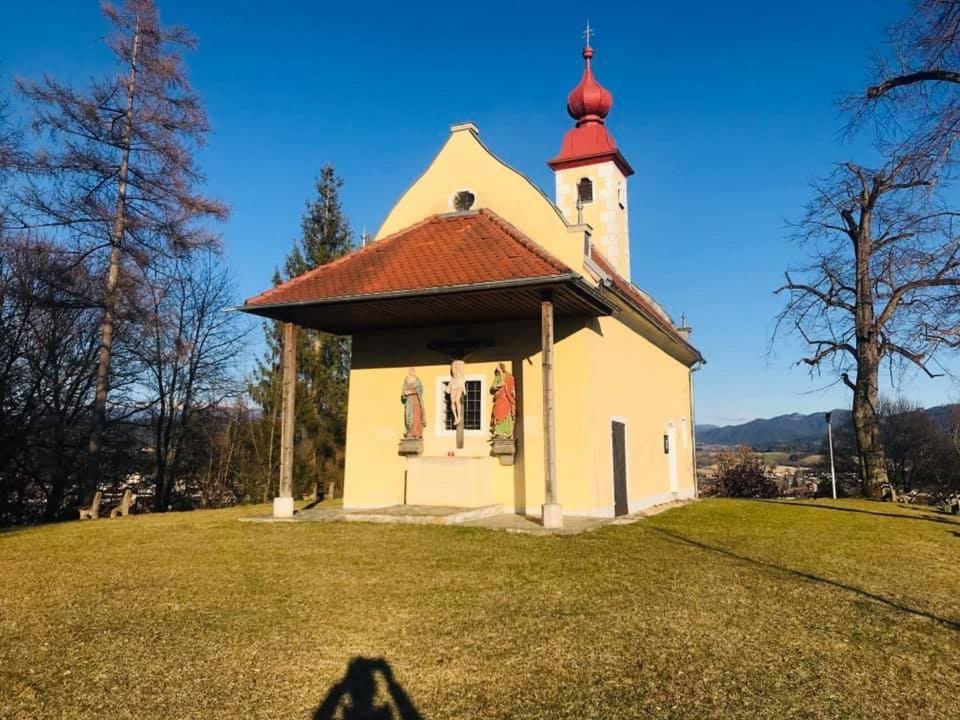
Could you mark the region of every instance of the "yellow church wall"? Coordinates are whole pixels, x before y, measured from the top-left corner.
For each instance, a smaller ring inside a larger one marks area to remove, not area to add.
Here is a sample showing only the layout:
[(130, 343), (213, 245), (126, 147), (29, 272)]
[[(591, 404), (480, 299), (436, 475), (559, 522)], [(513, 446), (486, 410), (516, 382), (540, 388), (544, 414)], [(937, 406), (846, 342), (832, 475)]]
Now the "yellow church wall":
[(432, 215), (456, 211), (452, 202), (459, 191), (468, 190), (475, 195), (474, 209), (489, 208), (541, 245), (576, 272), (582, 272), (584, 249), (582, 233), (571, 233), (563, 216), (549, 198), (527, 178), (498, 159), (480, 140), (475, 126), (469, 123), (452, 127), (450, 137), (427, 169), (404, 194), (390, 212), (376, 236), (378, 240), (411, 226)]
[[(489, 454), (489, 419), (492, 397), (488, 394), (496, 365), (503, 360), (515, 375), (539, 341), (537, 326), (511, 323), (494, 328), (486, 325), (473, 325), (358, 334), (353, 338), (353, 361), (349, 385), (344, 497), (345, 507), (379, 507), (395, 504), (439, 504), (468, 507), (498, 503), (512, 509), (516, 497), (522, 497), (525, 489), (517, 486), (517, 466), (505, 466)], [(455, 432), (442, 429), (443, 380), (449, 379), (450, 365), (445, 354), (427, 349), (429, 343), (463, 338), (493, 338), (497, 346), (478, 350), (467, 359), (466, 380), (481, 379), (481, 430), (465, 432), (463, 449), (457, 449)], [(402, 386), (408, 367), (414, 367), (424, 387), (425, 428), (422, 455), (408, 460), (396, 453), (403, 430)]]
[[(469, 507), (490, 504), (502, 504), (506, 510), (538, 515), (544, 501), (542, 391), (539, 318), (522, 322), (359, 334), (353, 339), (353, 366), (350, 377), (345, 468), (344, 505), (349, 508), (381, 507), (396, 504), (438, 504)], [(585, 446), (587, 436), (588, 396), (585, 382), (590, 336), (581, 318), (558, 318), (556, 323), (555, 368), (557, 439), (558, 492), (565, 511), (595, 515), (597, 499)], [(466, 364), (466, 379), (481, 379), (481, 431), (467, 432), (462, 450), (455, 447), (455, 434), (440, 429), (438, 419), (443, 380), (449, 378), (449, 363), (444, 355), (427, 349), (428, 342), (457, 338), (493, 338), (497, 345), (471, 353)], [(490, 386), (496, 365), (503, 360), (516, 379), (518, 396), (517, 453), (515, 465), (505, 466), (489, 453)], [(408, 367), (414, 366), (423, 384), (427, 426), (424, 433), (422, 455), (409, 460), (396, 454), (404, 426), (400, 391)]]
[[(589, 460), (585, 444), (587, 436), (588, 392), (585, 381), (587, 367), (590, 330), (585, 329), (583, 318), (557, 318), (554, 359), (554, 407), (556, 430), (557, 494), (564, 513), (590, 515), (596, 509), (596, 492), (589, 478)], [(545, 499), (543, 414), (542, 355), (539, 348), (523, 365), (523, 459), (526, 490), (521, 502), (515, 503), (516, 511), (538, 516)]]
[[(437, 504), (470, 507), (499, 503), (507, 510), (537, 515), (544, 500), (542, 385), (539, 321), (533, 318), (527, 322), (361, 334), (354, 337), (354, 358), (349, 391), (344, 506), (349, 507), (380, 507), (396, 504)], [(557, 429), (557, 479), (559, 500), (565, 514), (608, 515), (613, 513), (612, 419), (626, 423), (628, 496), (630, 511), (671, 499), (669, 457), (663, 453), (663, 437), (670, 422), (674, 423), (678, 497), (694, 495), (688, 368), (615, 317), (593, 319), (557, 318), (555, 357), (555, 413)], [(426, 349), (430, 341), (480, 337), (495, 339), (496, 347), (480, 349), (467, 359), (466, 378), (481, 379), (481, 431), (467, 432), (463, 449), (455, 448), (455, 435), (438, 427), (443, 380), (450, 376), (446, 356)], [(517, 456), (514, 466), (505, 466), (489, 454), (490, 385), (496, 365), (502, 360), (515, 376), (518, 391)], [(423, 384), (427, 425), (422, 456), (408, 460), (396, 453), (403, 430), (401, 388), (406, 370), (414, 365)]]
[(599, 512), (612, 515), (614, 502), (612, 442), (612, 420), (624, 422), (626, 426), (626, 444), (628, 507), (633, 512), (674, 498), (670, 477), (670, 458), (664, 451), (664, 436), (672, 422), (674, 429), (674, 451), (677, 470), (676, 497), (693, 497), (695, 485), (694, 481), (689, 368), (628, 326), (622, 315), (597, 319), (598, 333), (592, 336), (589, 356), (590, 414), (590, 476), (597, 489)]
[[(404, 459), (397, 454), (397, 445), (403, 431), (398, 432), (398, 420), (403, 418), (395, 412), (399, 402), (402, 379), (401, 371), (394, 367), (390, 373), (374, 367), (357, 367), (356, 361), (349, 380), (345, 459), (344, 506), (349, 507), (382, 507), (404, 503)], [(353, 360), (370, 355), (370, 349), (364, 347), (363, 336), (353, 338)], [(391, 408), (392, 401), (398, 404)]]

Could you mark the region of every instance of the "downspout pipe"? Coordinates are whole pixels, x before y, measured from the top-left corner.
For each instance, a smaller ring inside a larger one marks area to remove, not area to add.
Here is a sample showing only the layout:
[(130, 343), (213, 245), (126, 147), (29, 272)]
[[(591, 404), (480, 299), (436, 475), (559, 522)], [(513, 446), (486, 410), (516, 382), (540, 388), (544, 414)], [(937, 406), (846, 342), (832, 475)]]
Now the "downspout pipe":
[(689, 376), (690, 425), (691, 439), (692, 465), (694, 484), (694, 498), (698, 500), (700, 496), (699, 489), (699, 483), (697, 463), (696, 422), (694, 391), (693, 374), (705, 365), (705, 361), (700, 359), (690, 367)]

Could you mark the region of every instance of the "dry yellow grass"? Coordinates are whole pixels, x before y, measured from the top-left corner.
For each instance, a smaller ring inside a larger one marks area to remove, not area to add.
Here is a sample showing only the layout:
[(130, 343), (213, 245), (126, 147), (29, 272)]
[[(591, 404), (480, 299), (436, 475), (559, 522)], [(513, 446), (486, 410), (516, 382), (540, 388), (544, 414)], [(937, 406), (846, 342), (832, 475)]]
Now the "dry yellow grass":
[(709, 500), (664, 513), (648, 520), (573, 537), (532, 537), (460, 528), (362, 525), (352, 523), (264, 525), (237, 522), (250, 508), (69, 524), (0, 533), (0, 718), (326, 718), (337, 698), (320, 708), (354, 658), (383, 658), (386, 664), (356, 661), (339, 708), (352, 697), (356, 716), (383, 703), (398, 717), (405, 696), (422, 718), (947, 718), (960, 716), (960, 524), (943, 516), (866, 502), (792, 503)]

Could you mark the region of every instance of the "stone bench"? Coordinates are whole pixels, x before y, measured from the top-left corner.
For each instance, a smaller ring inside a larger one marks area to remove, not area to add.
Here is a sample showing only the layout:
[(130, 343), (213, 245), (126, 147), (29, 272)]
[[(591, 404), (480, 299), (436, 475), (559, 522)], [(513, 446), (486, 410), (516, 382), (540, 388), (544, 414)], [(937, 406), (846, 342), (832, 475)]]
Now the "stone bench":
[(102, 500), (102, 491), (97, 491), (94, 496), (92, 503), (89, 507), (83, 507), (79, 508), (79, 520), (92, 519), (97, 519), (99, 516), (100, 505)]
[(135, 499), (130, 488), (126, 488), (123, 493), (120, 503), (110, 511), (110, 518), (128, 516), (130, 513), (130, 509)]

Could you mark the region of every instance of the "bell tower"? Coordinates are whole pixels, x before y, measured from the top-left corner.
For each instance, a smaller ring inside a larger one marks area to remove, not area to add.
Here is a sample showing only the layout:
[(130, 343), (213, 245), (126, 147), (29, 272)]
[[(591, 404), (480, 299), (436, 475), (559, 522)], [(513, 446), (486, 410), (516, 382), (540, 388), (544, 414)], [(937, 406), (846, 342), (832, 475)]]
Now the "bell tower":
[(556, 203), (570, 223), (587, 223), (593, 228), (591, 242), (624, 278), (630, 280), (630, 251), (628, 226), (627, 179), (634, 171), (618, 149), (612, 136), (605, 126), (605, 119), (612, 106), (613, 100), (611, 93), (600, 85), (593, 76), (591, 62), (595, 53), (589, 42), (591, 31), (588, 23), (585, 34), (587, 41), (582, 53), (585, 63), (584, 73), (580, 82), (569, 94), (567, 110), (577, 124), (565, 134), (559, 154), (547, 163), (555, 172), (556, 188)]

